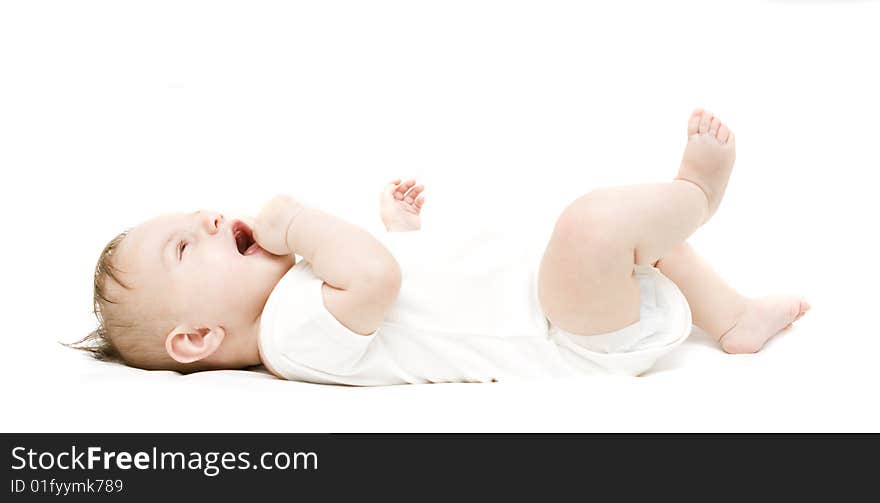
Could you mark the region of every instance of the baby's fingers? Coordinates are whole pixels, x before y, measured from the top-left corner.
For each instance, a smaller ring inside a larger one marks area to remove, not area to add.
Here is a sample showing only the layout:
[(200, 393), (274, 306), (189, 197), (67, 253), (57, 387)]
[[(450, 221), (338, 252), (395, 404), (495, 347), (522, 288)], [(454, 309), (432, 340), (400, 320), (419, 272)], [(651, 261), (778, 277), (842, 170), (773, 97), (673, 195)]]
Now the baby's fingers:
[(397, 179), (391, 180), (383, 189), (383, 193), (389, 196), (393, 196), (394, 192), (397, 188), (401, 181), (398, 177)]
[(423, 193), (422, 195), (417, 198), (414, 203), (417, 208), (421, 209), (424, 203), (425, 197)]
[(408, 192), (406, 194), (404, 198), (404, 202), (411, 204), (415, 202), (420, 193), (424, 190), (424, 186), (420, 184), (415, 186)]
[(415, 179), (411, 179), (399, 184), (396, 188), (393, 194), (395, 198), (399, 200), (403, 200), (405, 195), (409, 189), (415, 185)]

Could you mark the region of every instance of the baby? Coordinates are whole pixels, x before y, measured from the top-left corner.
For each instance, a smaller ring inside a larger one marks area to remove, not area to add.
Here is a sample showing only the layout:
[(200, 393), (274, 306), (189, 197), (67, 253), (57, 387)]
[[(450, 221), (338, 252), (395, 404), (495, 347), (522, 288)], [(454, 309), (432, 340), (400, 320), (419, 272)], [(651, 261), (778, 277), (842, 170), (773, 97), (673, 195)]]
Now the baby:
[(381, 216), (388, 232), (378, 237), (354, 225), (284, 195), (271, 200), (253, 221), (229, 218), (211, 211), (167, 215), (148, 221), (113, 239), (101, 254), (94, 276), (94, 308), (100, 327), (73, 346), (99, 357), (146, 369), (167, 369), (186, 372), (214, 369), (238, 369), (262, 364), (280, 378), (321, 383), (365, 385), (441, 382), (480, 382), (533, 377), (568, 376), (607, 372), (639, 376), (689, 335), (694, 323), (713, 337), (727, 353), (753, 353), (811, 308), (798, 296), (743, 297), (714, 272), (684, 240), (718, 211), (735, 159), (735, 135), (712, 113), (697, 108), (688, 120), (686, 149), (677, 176), (671, 182), (599, 189), (577, 198), (559, 216), (548, 243), (533, 255), (527, 243), (516, 244), (491, 234), (469, 239), (419, 231), (424, 187), (412, 181), (393, 180), (381, 194)]

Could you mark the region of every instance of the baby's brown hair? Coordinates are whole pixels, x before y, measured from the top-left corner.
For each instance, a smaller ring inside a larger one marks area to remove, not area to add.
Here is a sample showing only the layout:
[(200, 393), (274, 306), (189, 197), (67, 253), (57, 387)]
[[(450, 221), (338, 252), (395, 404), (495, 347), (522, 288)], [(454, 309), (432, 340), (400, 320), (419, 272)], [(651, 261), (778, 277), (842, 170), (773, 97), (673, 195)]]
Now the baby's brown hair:
[(115, 265), (114, 254), (127, 235), (126, 230), (109, 241), (102, 250), (94, 271), (93, 286), (93, 312), (98, 322), (98, 327), (80, 340), (64, 345), (68, 347), (86, 352), (98, 360), (105, 361), (123, 362), (122, 356), (113, 341), (116, 331), (126, 327), (120, 326), (116, 316), (111, 315), (109, 321), (105, 318), (105, 313), (114, 311), (112, 306), (118, 305), (119, 301), (111, 298), (108, 293), (108, 282), (112, 281), (124, 289), (131, 289), (122, 281), (121, 272)]
[(64, 345), (71, 348), (83, 351), (101, 361), (117, 362), (144, 369), (162, 369), (184, 371), (197, 370), (193, 368), (187, 368), (170, 358), (165, 351), (160, 339), (161, 329), (158, 325), (158, 320), (152, 320), (139, 313), (132, 298), (126, 302), (121, 298), (125, 292), (133, 289), (123, 278), (123, 272), (117, 265), (118, 252), (120, 245), (128, 235), (128, 231), (124, 231), (109, 241), (102, 251), (94, 270), (93, 293), (93, 311), (98, 323), (97, 328), (78, 341)]

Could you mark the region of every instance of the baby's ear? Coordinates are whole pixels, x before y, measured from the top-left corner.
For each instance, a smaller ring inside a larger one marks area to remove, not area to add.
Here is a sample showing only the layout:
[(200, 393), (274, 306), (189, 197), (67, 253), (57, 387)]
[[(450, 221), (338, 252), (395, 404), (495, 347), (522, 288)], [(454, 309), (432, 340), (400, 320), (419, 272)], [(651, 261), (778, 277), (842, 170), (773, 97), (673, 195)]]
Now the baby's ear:
[(192, 363), (208, 357), (220, 346), (225, 336), (225, 330), (221, 327), (199, 327), (188, 325), (179, 325), (170, 331), (165, 340), (165, 348), (170, 357), (181, 363)]

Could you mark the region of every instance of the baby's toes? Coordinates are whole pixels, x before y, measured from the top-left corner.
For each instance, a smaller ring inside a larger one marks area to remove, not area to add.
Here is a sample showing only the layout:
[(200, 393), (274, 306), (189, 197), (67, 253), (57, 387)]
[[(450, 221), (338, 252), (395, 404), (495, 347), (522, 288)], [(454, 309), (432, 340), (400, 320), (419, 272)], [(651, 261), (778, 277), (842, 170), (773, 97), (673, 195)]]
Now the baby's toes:
[(710, 127), (711, 121), (714, 117), (710, 112), (704, 111), (702, 115), (698, 126), (698, 130), (699, 134), (707, 134)]
[(688, 121), (687, 134), (688, 137), (695, 135), (699, 133), (699, 125), (703, 114), (703, 110), (697, 107), (693, 112)]
[(710, 122), (709, 131), (709, 135), (716, 138), (720, 127), (722, 125), (721, 121), (717, 117), (713, 117)]
[(723, 123), (718, 130), (716, 137), (719, 142), (723, 144), (727, 143), (730, 135), (730, 129)]

